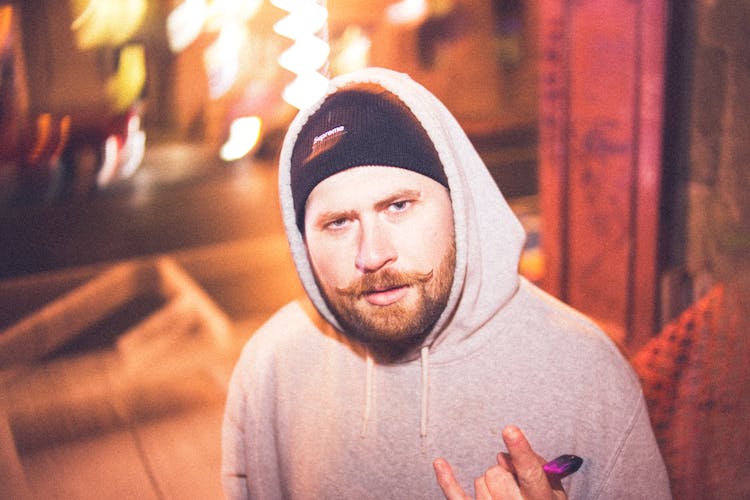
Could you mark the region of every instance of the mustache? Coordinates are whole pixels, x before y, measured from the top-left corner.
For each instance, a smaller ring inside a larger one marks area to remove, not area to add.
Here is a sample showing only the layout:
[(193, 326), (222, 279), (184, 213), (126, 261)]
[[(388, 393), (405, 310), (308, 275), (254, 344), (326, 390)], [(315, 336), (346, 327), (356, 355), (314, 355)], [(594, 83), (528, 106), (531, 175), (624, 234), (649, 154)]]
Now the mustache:
[(357, 298), (369, 292), (389, 289), (404, 286), (411, 286), (429, 281), (433, 276), (433, 270), (424, 273), (413, 271), (399, 271), (390, 269), (386, 269), (374, 274), (367, 274), (358, 279), (354, 280), (350, 285), (341, 288), (337, 286), (336, 290), (339, 294), (351, 297)]

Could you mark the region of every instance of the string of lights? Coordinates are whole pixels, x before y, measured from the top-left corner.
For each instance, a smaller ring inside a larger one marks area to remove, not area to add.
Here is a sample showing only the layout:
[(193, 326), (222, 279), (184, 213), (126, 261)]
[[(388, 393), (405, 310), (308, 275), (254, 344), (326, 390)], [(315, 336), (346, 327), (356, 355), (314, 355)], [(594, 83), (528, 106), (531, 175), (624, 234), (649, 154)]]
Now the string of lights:
[(282, 96), (286, 102), (299, 109), (306, 107), (316, 101), (325, 91), (328, 81), (326, 75), (330, 48), (327, 38), (327, 26), (328, 12), (324, 0), (270, 0), (273, 5), (290, 13), (274, 25), (274, 31), (280, 35), (293, 40), (293, 44), (279, 56), (278, 62), (285, 69), (295, 74), (294, 80), (285, 87)]

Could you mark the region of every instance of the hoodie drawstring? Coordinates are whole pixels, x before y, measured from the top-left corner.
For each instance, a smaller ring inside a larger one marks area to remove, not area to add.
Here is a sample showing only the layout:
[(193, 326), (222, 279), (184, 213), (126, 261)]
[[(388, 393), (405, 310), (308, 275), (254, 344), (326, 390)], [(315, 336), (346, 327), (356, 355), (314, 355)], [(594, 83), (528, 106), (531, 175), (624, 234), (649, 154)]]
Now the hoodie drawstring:
[[(427, 435), (427, 430), (429, 406), (429, 347), (425, 346), (420, 350), (421, 378), (420, 437), (424, 439)], [(368, 354), (366, 357), (366, 372), (365, 399), (360, 437), (366, 437), (368, 424), (371, 416), (374, 385), (374, 359)]]
[(429, 347), (423, 346), (420, 353), (421, 365), (421, 408), (420, 431), (420, 437), (424, 439), (427, 435), (427, 421), (429, 406)]
[(365, 401), (362, 424), (360, 436), (365, 438), (367, 431), (367, 427), (371, 413), (373, 388), (374, 382), (374, 359), (368, 354), (366, 358), (366, 378), (365, 397)]

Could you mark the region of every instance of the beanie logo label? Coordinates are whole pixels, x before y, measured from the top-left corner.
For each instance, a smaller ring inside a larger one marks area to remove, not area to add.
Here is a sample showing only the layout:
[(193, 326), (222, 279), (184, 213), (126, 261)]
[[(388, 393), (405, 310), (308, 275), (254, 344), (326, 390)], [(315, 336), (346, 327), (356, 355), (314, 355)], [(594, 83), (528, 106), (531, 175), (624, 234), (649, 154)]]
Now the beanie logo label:
[(309, 159), (331, 148), (337, 144), (343, 135), (347, 133), (347, 131), (343, 125), (339, 125), (313, 138), (311, 152), (308, 158)]
[(324, 133), (317, 136), (313, 139), (313, 145), (314, 145), (332, 136), (342, 133), (346, 132), (345, 128), (342, 124)]

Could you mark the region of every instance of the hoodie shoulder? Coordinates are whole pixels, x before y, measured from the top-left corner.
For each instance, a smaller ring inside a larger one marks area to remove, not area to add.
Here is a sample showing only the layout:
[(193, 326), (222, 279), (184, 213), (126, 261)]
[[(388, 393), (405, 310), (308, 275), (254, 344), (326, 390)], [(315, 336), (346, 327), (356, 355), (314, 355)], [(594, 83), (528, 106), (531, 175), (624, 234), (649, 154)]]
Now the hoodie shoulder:
[(243, 347), (239, 358), (238, 365), (254, 364), (262, 360), (275, 359), (276, 352), (283, 351), (285, 346), (307, 341), (312, 337), (311, 333), (318, 329), (311, 319), (306, 313), (301, 299), (286, 303), (271, 316), (256, 330), (252, 334)]
[(585, 377), (593, 377), (609, 379), (613, 386), (628, 387), (636, 393), (640, 393), (640, 383), (636, 374), (622, 352), (610, 336), (599, 327), (592, 319), (527, 281), (523, 279), (520, 296), (524, 304), (520, 307), (526, 311), (521, 322), (523, 331), (535, 333), (527, 336), (527, 341), (546, 354), (551, 363), (558, 363), (563, 366), (574, 367)]

